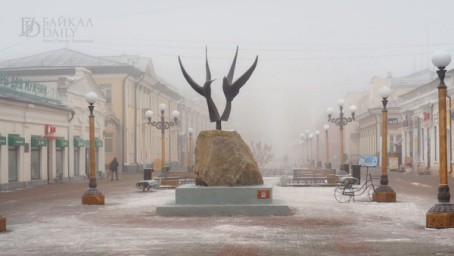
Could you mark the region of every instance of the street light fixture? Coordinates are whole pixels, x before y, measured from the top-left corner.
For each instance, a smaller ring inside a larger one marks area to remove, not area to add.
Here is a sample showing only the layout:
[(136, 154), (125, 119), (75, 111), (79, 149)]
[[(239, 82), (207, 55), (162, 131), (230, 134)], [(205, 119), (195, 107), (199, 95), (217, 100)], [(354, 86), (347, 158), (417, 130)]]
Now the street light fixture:
[(309, 166), (312, 166), (314, 160), (313, 153), (313, 149), (312, 144), (314, 135), (315, 134), (311, 133), (309, 135), (309, 142), (310, 156), (309, 160), (310, 158)]
[(91, 205), (104, 205), (104, 196), (97, 188), (96, 178), (95, 171), (96, 167), (95, 166), (95, 150), (94, 121), (94, 117), (93, 113), (94, 109), (94, 104), (98, 98), (97, 94), (94, 92), (89, 92), (85, 94), (86, 101), (90, 104), (88, 106), (90, 113), (89, 118), (89, 122), (90, 152), (90, 169), (89, 188), (82, 197), (82, 204)]
[(300, 137), (302, 141), (306, 143), (306, 159), (308, 165), (309, 163), (309, 141), (308, 143), (309, 137), (309, 130), (305, 130), (305, 132), (300, 134)]
[(380, 96), (382, 99), (383, 108), (382, 111), (382, 125), (381, 129), (382, 143), (381, 164), (382, 168), (382, 174), (380, 180), (380, 186), (376, 189), (372, 199), (376, 202), (396, 202), (396, 194), (394, 190), (388, 185), (388, 175), (387, 171), (388, 167), (388, 157), (387, 153), (388, 153), (387, 147), (388, 141), (388, 129), (387, 125), (388, 121), (388, 117), (387, 115), (388, 111), (386, 107), (388, 102), (388, 99), (391, 94), (391, 90), (389, 86), (384, 86), (379, 89)]
[(325, 168), (327, 169), (331, 169), (331, 163), (329, 161), (329, 139), (328, 135), (329, 125), (327, 124), (326, 123), (323, 127), (325, 131), (325, 139), (326, 155), (326, 159)]
[(188, 128), (188, 136), (189, 134), (188, 143), (188, 172), (191, 172), (193, 170), (193, 166), (192, 162), (193, 158), (193, 152), (192, 148), (193, 148), (192, 142), (193, 128)]
[(439, 158), (440, 183), (438, 189), (438, 203), (433, 206), (426, 214), (426, 228), (454, 228), (454, 205), (450, 203), (450, 194), (448, 182), (447, 165), (447, 136), (446, 132), (447, 122), (446, 103), (447, 91), (447, 87), (444, 81), (446, 71), (445, 68), (451, 63), (451, 56), (446, 52), (442, 50), (439, 50), (432, 55), (432, 61), (435, 66), (438, 67), (437, 73), (440, 81), (438, 87), (439, 125), (438, 124), (439, 134), (439, 144), (440, 160)]
[(316, 168), (321, 167), (321, 164), (319, 164), (320, 160), (319, 159), (319, 139), (320, 131), (316, 130), (315, 132), (316, 140)]
[(160, 111), (161, 115), (161, 120), (157, 122), (151, 121), (153, 114), (154, 114), (152, 110), (147, 110), (145, 114), (148, 120), (147, 124), (154, 126), (161, 131), (162, 152), (161, 153), (161, 170), (164, 170), (165, 166), (165, 131), (166, 129), (170, 129), (170, 127), (175, 126), (178, 122), (179, 116), (179, 112), (175, 110), (172, 113), (174, 120), (169, 122), (165, 121), (164, 113), (167, 107), (163, 102), (159, 106)]
[(328, 120), (328, 122), (331, 122), (339, 126), (340, 132), (340, 169), (344, 169), (344, 138), (343, 127), (347, 125), (350, 121), (351, 122), (355, 120), (355, 113), (357, 109), (356, 105), (351, 105), (350, 107), (351, 117), (345, 118), (347, 117), (344, 117), (343, 109), (344, 101), (343, 99), (339, 99), (337, 103), (338, 103), (339, 109), (340, 110), (339, 117), (337, 118), (332, 117), (332, 115), (334, 111), (332, 108), (327, 108)]

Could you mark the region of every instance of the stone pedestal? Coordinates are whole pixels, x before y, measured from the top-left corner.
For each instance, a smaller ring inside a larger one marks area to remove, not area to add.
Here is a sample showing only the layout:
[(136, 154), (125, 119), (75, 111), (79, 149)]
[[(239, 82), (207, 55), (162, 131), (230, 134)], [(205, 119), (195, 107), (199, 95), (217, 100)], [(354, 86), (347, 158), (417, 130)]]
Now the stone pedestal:
[(82, 204), (87, 205), (104, 205), (104, 196), (98, 189), (94, 188), (90, 188), (90, 189), (86, 191), (82, 197)]
[(0, 215), (0, 232), (2, 232), (6, 231), (6, 218), (4, 218), (4, 217)]
[(446, 203), (439, 203), (434, 206), (427, 212), (426, 217), (426, 227), (429, 228), (443, 229), (444, 228), (454, 228), (454, 204)]
[(164, 205), (158, 206), (156, 210), (157, 215), (164, 216), (202, 216), (227, 215), (265, 216), (270, 215), (285, 216), (289, 215), (289, 208), (284, 201), (273, 199), (272, 194), (272, 185), (237, 186), (239, 187), (220, 186), (206, 187), (189, 184), (176, 188), (175, 193), (175, 202), (170, 202)]
[(396, 194), (392, 188), (387, 185), (380, 185), (375, 191), (375, 192), (373, 195), (373, 201), (378, 202), (396, 202)]
[(234, 131), (215, 130), (201, 131), (196, 141), (195, 156), (195, 164), (194, 168), (196, 179), (196, 184), (206, 186), (236, 186), (263, 185), (263, 180), (253, 156), (249, 148), (238, 133)]

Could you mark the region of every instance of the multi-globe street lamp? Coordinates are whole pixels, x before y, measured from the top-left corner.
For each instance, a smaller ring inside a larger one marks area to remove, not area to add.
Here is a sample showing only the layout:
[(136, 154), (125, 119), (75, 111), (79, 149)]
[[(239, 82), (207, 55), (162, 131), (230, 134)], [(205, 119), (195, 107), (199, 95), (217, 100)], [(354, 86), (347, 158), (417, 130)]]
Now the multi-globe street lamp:
[(193, 147), (192, 142), (193, 128), (188, 128), (188, 157), (187, 161), (188, 167), (188, 172), (191, 172), (193, 169), (193, 163), (192, 165), (193, 159)]
[(388, 142), (388, 114), (387, 116), (388, 111), (386, 107), (388, 102), (388, 98), (391, 94), (391, 90), (389, 86), (384, 86), (379, 89), (380, 96), (382, 99), (383, 108), (382, 111), (382, 125), (381, 129), (382, 143), (381, 164), (382, 168), (382, 172), (380, 180), (380, 185), (375, 191), (373, 195), (373, 201), (378, 202), (396, 202), (396, 194), (394, 190), (388, 185), (388, 175), (387, 171), (388, 167), (388, 148), (387, 150)]
[(328, 120), (328, 122), (331, 122), (339, 126), (340, 132), (340, 168), (342, 169), (344, 165), (344, 134), (343, 127), (347, 125), (350, 121), (351, 122), (355, 120), (355, 113), (357, 109), (356, 105), (351, 105), (350, 107), (351, 117), (345, 118), (347, 117), (344, 117), (343, 109), (344, 101), (343, 99), (339, 99), (337, 103), (339, 107), (340, 112), (339, 113), (339, 117), (337, 118), (332, 117), (333, 112), (334, 112), (333, 108), (327, 108)]
[(94, 117), (93, 113), (94, 109), (94, 103), (97, 101), (98, 97), (95, 92), (89, 92), (85, 94), (86, 101), (89, 103), (88, 107), (90, 112), (89, 119), (89, 127), (90, 149), (89, 147), (90, 153), (90, 169), (89, 188), (82, 197), (82, 204), (91, 205), (104, 205), (104, 201), (105, 197), (97, 188), (96, 178), (95, 173), (95, 150), (94, 121)]
[(438, 98), (439, 116), (438, 120), (439, 124), (438, 126), (439, 132), (439, 148), (440, 156), (439, 161), (440, 183), (438, 189), (438, 203), (431, 208), (429, 210), (426, 215), (426, 228), (454, 228), (454, 204), (450, 204), (450, 194), (448, 182), (447, 163), (447, 136), (446, 132), (447, 122), (446, 100), (447, 96), (447, 87), (444, 81), (446, 71), (445, 67), (449, 65), (451, 61), (451, 56), (446, 52), (442, 50), (438, 50), (432, 56), (432, 63), (438, 68), (437, 73), (440, 81), (437, 88), (438, 90)]
[(325, 124), (323, 127), (325, 131), (325, 145), (326, 155), (326, 159), (325, 168), (327, 169), (331, 169), (331, 164), (329, 160), (329, 139), (328, 135), (329, 125)]
[(317, 130), (313, 133), (315, 133), (316, 139), (316, 167), (320, 167), (321, 165), (319, 163), (320, 159), (319, 161), (319, 139), (320, 131)]
[(308, 139), (309, 141), (309, 130), (305, 130), (305, 132), (300, 134), (301, 141), (306, 143), (306, 159), (308, 165), (309, 163), (309, 144)]
[(147, 110), (145, 114), (148, 120), (147, 124), (154, 126), (158, 129), (161, 130), (161, 150), (162, 148), (161, 155), (161, 170), (165, 170), (165, 131), (166, 129), (170, 129), (170, 127), (177, 125), (179, 116), (179, 112), (175, 110), (171, 113), (175, 121), (168, 121), (170, 122), (165, 121), (165, 117), (164, 113), (167, 107), (163, 102), (159, 106), (161, 116), (160, 118), (161, 120), (156, 122), (152, 121), (151, 120), (153, 115), (153, 111), (151, 110)]
[(309, 162), (309, 166), (312, 166), (313, 164), (314, 159), (313, 154), (313, 148), (312, 144), (314, 135), (315, 134), (311, 133), (309, 135), (309, 147), (310, 153)]

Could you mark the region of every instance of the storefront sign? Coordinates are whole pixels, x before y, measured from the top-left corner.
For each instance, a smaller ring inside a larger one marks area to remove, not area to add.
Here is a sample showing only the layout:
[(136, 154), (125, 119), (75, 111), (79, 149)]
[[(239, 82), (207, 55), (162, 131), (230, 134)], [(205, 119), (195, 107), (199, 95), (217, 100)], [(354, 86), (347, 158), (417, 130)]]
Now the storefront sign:
[(69, 144), (68, 140), (66, 140), (63, 138), (57, 138), (56, 141), (56, 147), (68, 147), (69, 145)]
[(24, 138), (19, 136), (20, 135), (10, 135), (12, 134), (8, 135), (8, 145), (11, 146), (21, 146), (25, 144), (25, 140)]
[(44, 138), (40, 136), (32, 136), (31, 139), (31, 146), (34, 147), (38, 147), (47, 146), (47, 139)]
[(78, 136), (74, 136), (73, 140), (74, 146), (75, 147), (85, 147), (85, 141)]
[(34, 82), (18, 77), (10, 77), (3, 75), (5, 74), (0, 74), (0, 86), (8, 88), (12, 90), (40, 96), (45, 97), (47, 97), (47, 86), (45, 85)]
[(6, 137), (4, 136), (0, 136), (0, 145), (6, 145)]
[(398, 119), (396, 118), (388, 118), (388, 124), (391, 125), (397, 125), (398, 123)]

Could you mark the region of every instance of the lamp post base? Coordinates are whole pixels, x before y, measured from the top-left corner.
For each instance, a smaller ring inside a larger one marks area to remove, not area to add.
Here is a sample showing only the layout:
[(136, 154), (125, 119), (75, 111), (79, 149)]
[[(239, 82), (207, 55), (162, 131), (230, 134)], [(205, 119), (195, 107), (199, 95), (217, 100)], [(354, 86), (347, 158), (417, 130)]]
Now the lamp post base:
[(87, 190), (82, 197), (82, 204), (89, 205), (104, 205), (104, 195), (96, 188), (91, 188)]
[(446, 203), (439, 203), (437, 204), (436, 204), (427, 212), (426, 217), (426, 228), (433, 228), (437, 229), (450, 228), (454, 228), (454, 204)]
[(0, 215), (0, 232), (2, 232), (6, 231), (6, 218), (4, 218), (4, 217)]
[(375, 192), (373, 195), (372, 201), (377, 202), (396, 202), (396, 194), (395, 192), (390, 186), (386, 185), (380, 185), (375, 191)]

